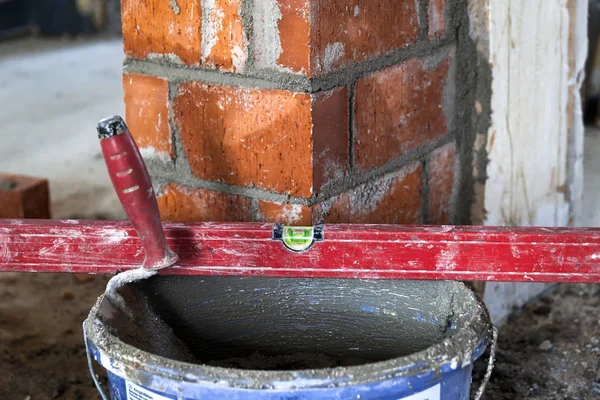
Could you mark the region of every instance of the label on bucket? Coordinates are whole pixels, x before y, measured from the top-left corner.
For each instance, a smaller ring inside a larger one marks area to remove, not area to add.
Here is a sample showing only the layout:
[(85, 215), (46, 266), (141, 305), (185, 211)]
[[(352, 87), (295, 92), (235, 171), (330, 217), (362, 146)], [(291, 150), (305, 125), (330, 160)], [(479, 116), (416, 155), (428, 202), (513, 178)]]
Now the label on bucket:
[(424, 391), (399, 399), (400, 400), (440, 400), (441, 392), (440, 384), (438, 384)]
[(172, 400), (172, 399), (155, 393), (148, 390), (142, 387), (128, 381), (126, 381), (127, 400)]

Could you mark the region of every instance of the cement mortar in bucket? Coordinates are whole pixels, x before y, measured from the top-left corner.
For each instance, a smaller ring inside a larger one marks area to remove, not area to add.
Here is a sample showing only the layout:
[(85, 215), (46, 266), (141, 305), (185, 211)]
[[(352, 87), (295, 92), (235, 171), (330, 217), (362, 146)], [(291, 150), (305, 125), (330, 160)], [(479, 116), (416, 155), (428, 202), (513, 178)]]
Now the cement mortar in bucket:
[(113, 400), (216, 399), (298, 400), (302, 399), (455, 400), (469, 399), (472, 362), (482, 354), (493, 336), (486, 308), (463, 283), (442, 281), (399, 281), (381, 280), (154, 276), (146, 280), (126, 285), (119, 290), (126, 303), (126, 308), (116, 307), (104, 296), (100, 298), (84, 323), (88, 356), (102, 365), (108, 372), (109, 381), (107, 391)]

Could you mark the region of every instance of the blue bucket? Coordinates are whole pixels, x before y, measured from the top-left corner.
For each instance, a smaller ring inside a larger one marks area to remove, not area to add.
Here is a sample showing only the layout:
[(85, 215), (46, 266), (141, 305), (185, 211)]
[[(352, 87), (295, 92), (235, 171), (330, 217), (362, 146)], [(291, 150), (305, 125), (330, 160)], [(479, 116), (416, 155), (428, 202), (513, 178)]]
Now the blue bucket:
[(108, 384), (104, 390), (92, 372), (104, 399), (123, 400), (196, 400), (200, 399), (255, 400), (347, 399), (408, 400), (468, 400), (470, 392), (472, 365), (495, 336), (485, 307), (463, 283), (439, 281), (400, 281), (378, 280), (209, 277), (177, 277), (158, 276), (120, 288), (124, 304), (106, 296), (101, 297), (84, 323), (84, 332), (91, 369), (93, 359), (107, 370)]

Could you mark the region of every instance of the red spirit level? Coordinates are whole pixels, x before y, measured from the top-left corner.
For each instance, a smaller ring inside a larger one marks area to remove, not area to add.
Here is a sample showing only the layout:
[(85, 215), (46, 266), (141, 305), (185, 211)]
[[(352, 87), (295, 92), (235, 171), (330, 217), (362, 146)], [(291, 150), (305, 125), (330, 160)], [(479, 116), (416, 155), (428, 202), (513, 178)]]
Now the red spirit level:
[[(168, 244), (180, 257), (174, 266), (159, 271), (164, 274), (197, 275), (221, 275), (299, 277), (500, 281), (600, 283), (600, 229), (444, 226), (348, 225), (326, 225), (322, 227), (321, 238), (306, 250), (291, 251), (282, 240), (273, 239), (278, 226), (256, 223), (165, 223), (164, 228)], [(144, 261), (143, 245), (129, 222), (54, 220), (0, 220), (0, 271), (98, 273), (114, 273), (139, 267)], [(312, 238), (303, 237), (299, 242), (312, 243)], [(301, 228), (311, 236), (314, 228)]]
[[(172, 266), (161, 270), (162, 274), (391, 279), (600, 283), (600, 228), (554, 228), (442, 226), (356, 225), (329, 225), (303, 228), (257, 223), (168, 223), (161, 226), (153, 190), (143, 161), (123, 121), (118, 117), (112, 117), (98, 124), (102, 145), (109, 172), (122, 204), (132, 222), (59, 220), (16, 220), (0, 219), (0, 271), (98, 273), (113, 273), (138, 268), (157, 269)], [(170, 252), (169, 247), (179, 256), (179, 260)]]

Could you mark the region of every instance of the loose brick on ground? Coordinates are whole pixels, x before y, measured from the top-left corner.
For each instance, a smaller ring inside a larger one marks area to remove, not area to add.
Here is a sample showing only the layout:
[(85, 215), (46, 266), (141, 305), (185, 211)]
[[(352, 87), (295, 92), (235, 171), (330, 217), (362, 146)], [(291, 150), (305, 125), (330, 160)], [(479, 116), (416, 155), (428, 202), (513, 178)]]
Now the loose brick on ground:
[(47, 179), (8, 174), (0, 174), (0, 218), (28, 218), (43, 219), (50, 218), (50, 208), (49, 187)]

